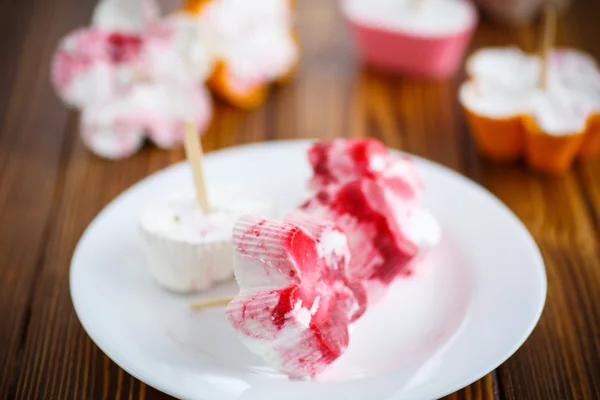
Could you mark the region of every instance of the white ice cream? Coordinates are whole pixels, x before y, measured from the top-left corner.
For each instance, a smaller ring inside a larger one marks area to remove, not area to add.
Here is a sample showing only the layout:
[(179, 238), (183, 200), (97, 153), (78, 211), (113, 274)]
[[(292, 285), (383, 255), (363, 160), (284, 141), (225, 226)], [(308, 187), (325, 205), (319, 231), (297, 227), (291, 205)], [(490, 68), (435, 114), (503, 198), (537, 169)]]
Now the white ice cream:
[(482, 49), (473, 54), (467, 61), (466, 68), (468, 76), (476, 77), (478, 81), (482, 81), (487, 84), (498, 86), (515, 91), (529, 91), (539, 86), (539, 80), (541, 65), (541, 61), (539, 57), (532, 56), (524, 52), (517, 47), (491, 47)]
[[(233, 237), (235, 252), (234, 264), (236, 279), (241, 291), (227, 307), (225, 313), (243, 344), (266, 361), (272, 367), (295, 378), (302, 378), (320, 373), (346, 349), (348, 336), (349, 312), (353, 312), (359, 301), (350, 287), (346, 283), (345, 269), (350, 258), (348, 244), (343, 233), (332, 224), (322, 224), (321, 220), (300, 213), (290, 215), (285, 223), (248, 216), (242, 217), (235, 225)], [(330, 318), (335, 318), (335, 324), (329, 324)]]
[(322, 237), (318, 248), (319, 254), (322, 258), (328, 257), (328, 262), (335, 265), (335, 258), (338, 257), (343, 256), (347, 250), (348, 246), (348, 240), (345, 234), (339, 231), (330, 231), (324, 233)]
[(533, 97), (533, 92), (525, 91), (498, 86), (494, 84), (490, 84), (482, 80), (478, 80), (465, 83), (461, 87), (459, 93), (459, 97), (463, 105), (477, 114), (485, 115), (491, 118), (500, 119), (509, 118), (523, 113), (528, 109)]
[(170, 15), (165, 18), (165, 24), (173, 30), (173, 32), (166, 45), (173, 54), (183, 59), (187, 69), (186, 73), (190, 76), (193, 81), (199, 84), (204, 83), (210, 74), (214, 67), (215, 60), (214, 55), (211, 50), (208, 29), (197, 16), (187, 13), (178, 11)]
[(149, 22), (155, 20), (159, 17), (160, 13), (158, 6), (154, 0), (100, 0), (95, 9), (92, 18), (92, 26), (103, 30), (133, 33), (139, 33), (143, 31)]
[(209, 191), (211, 209), (208, 214), (204, 214), (200, 208), (195, 198), (191, 193), (177, 194), (166, 199), (162, 202), (151, 205), (142, 215), (141, 222), (145, 230), (172, 240), (194, 243), (207, 243), (225, 240), (230, 241), (235, 222), (242, 214), (273, 215), (273, 206), (263, 198), (237, 190), (233, 190), (229, 188), (217, 188)]
[(83, 138), (90, 149), (100, 156), (112, 159), (122, 158), (134, 153), (138, 149), (146, 136), (161, 148), (172, 148), (182, 143), (182, 127), (185, 120), (193, 121), (200, 130), (204, 130), (210, 120), (212, 108), (208, 92), (201, 86), (187, 88), (149, 82), (136, 84), (125, 94), (111, 101), (100, 103), (95, 106), (84, 109), (81, 119)]
[(426, 251), (438, 244), (441, 238), (441, 228), (435, 217), (428, 211), (424, 209), (420, 209), (416, 211), (405, 229), (405, 232), (411, 241), (417, 244), (417, 245), (421, 251)]
[(401, 31), (419, 35), (436, 37), (460, 33), (472, 27), (476, 20), (476, 12), (474, 7), (470, 2), (463, 0), (344, 0), (342, 4), (345, 12), (350, 19), (358, 23), (395, 31)]
[(588, 119), (592, 114), (600, 112), (600, 72), (593, 59), (586, 54), (570, 50), (555, 50), (550, 57), (547, 88), (543, 90), (540, 83), (542, 61), (539, 56), (527, 54), (514, 47), (507, 48), (491, 48), (480, 50), (471, 57), (467, 64), (467, 71), (472, 79), (461, 86), (459, 97), (463, 105), (474, 113), (492, 118), (501, 119), (524, 115), (533, 116), (542, 131), (548, 134), (558, 136), (581, 133), (585, 129)]
[(203, 290), (209, 287), (215, 282), (226, 280), (233, 277), (233, 257), (232, 238), (233, 226), (241, 214), (252, 213), (263, 215), (272, 215), (273, 207), (269, 201), (243, 191), (225, 187), (209, 188), (211, 209), (208, 214), (204, 214), (191, 193), (176, 194), (151, 205), (143, 211), (140, 217), (140, 227), (146, 243), (147, 260), (151, 274), (159, 284), (171, 290), (179, 292), (193, 292)]
[[(285, 324), (278, 335), (274, 336), (271, 340), (258, 339), (251, 336), (243, 334), (238, 331), (237, 336), (242, 343), (252, 352), (260, 356), (272, 368), (277, 371), (281, 371), (285, 364), (285, 355), (281, 353), (281, 348), (291, 349), (302, 346), (307, 341), (310, 334), (309, 328), (312, 318), (311, 310), (304, 305), (300, 299), (295, 304), (294, 309), (286, 314)], [(249, 331), (260, 331), (264, 329), (258, 323), (250, 319), (246, 321), (246, 329)], [(263, 303), (264, 307), (274, 307), (279, 299), (279, 297), (273, 297), (273, 301)], [(253, 322), (256, 324), (254, 327)]]
[(292, 17), (287, 0), (260, 0), (256, 1), (238, 0), (215, 0), (207, 5), (204, 9), (201, 16), (202, 22), (206, 25), (213, 54), (219, 59), (223, 60), (227, 66), (233, 80), (232, 85), (239, 85), (241, 90), (245, 85), (261, 84), (274, 80), (284, 75), (296, 64), (299, 57), (299, 50), (290, 33), (292, 29)]

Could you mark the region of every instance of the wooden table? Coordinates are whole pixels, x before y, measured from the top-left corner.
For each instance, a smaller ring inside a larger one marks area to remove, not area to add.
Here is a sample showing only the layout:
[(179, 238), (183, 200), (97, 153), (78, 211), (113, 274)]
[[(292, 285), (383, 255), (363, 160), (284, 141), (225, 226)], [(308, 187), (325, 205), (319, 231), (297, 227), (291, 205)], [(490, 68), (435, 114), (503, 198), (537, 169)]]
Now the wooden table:
[[(299, 27), (305, 55), (294, 83), (274, 90), (265, 106), (247, 114), (219, 103), (213, 125), (203, 142), (206, 150), (258, 141), (290, 138), (377, 137), (389, 145), (437, 161), (473, 179), (493, 192), (519, 216), (536, 239), (546, 260), (549, 287), (546, 306), (541, 321), (526, 344), (499, 369), (449, 398), (462, 399), (600, 399), (600, 160), (580, 163), (562, 178), (549, 178), (530, 173), (520, 165), (497, 166), (477, 156), (456, 98), (457, 88), (465, 75), (443, 82), (387, 77), (361, 70), (355, 59), (349, 35), (333, 2), (328, 0), (299, 0)], [(130, 159), (113, 163), (93, 157), (83, 146), (77, 131), (77, 114), (67, 111), (54, 95), (48, 79), (49, 60), (59, 37), (89, 19), (93, 0), (8, 0), (0, 2), (0, 48), (4, 57), (0, 69), (0, 222), (0, 399), (157, 399), (168, 398), (130, 376), (109, 360), (85, 334), (72, 308), (68, 284), (70, 258), (78, 239), (92, 218), (116, 195), (143, 177), (185, 157), (182, 150), (167, 152), (148, 147)], [(584, 48), (600, 60), (599, 1), (578, 1), (560, 23), (558, 44)], [(518, 44), (529, 50), (535, 49), (536, 28), (509, 29), (483, 22), (471, 46)]]

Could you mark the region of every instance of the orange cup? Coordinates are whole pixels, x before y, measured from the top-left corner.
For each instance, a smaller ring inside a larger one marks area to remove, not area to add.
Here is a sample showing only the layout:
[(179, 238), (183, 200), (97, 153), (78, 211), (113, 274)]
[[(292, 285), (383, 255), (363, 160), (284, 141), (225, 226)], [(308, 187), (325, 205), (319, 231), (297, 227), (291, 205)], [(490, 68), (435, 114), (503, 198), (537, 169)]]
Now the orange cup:
[(554, 136), (542, 131), (536, 121), (532, 116), (527, 115), (522, 118), (525, 129), (525, 156), (527, 163), (532, 169), (553, 174), (560, 174), (566, 172), (571, 166), (576, 157), (579, 152), (586, 137), (585, 132), (576, 133), (560, 136)]
[[(225, 101), (240, 108), (247, 109), (252, 109), (261, 105), (266, 99), (268, 92), (268, 87), (264, 84), (244, 92), (237, 91), (230, 85), (229, 78), (229, 72), (226, 65), (223, 61), (218, 61), (215, 66), (210, 76), (207, 81), (207, 86), (219, 97)], [(186, 0), (182, 9), (194, 15), (200, 14), (205, 6), (213, 0)]]
[(600, 114), (593, 114), (588, 121), (587, 125), (586, 130), (585, 138), (579, 152), (578, 156), (581, 158), (590, 158), (595, 157), (600, 149)]
[[(210, 76), (207, 81), (207, 86), (221, 99), (237, 107), (248, 110), (257, 108), (265, 101), (269, 91), (269, 83), (262, 84), (251, 88), (245, 91), (239, 91), (232, 87), (229, 80), (230, 74), (226, 63), (221, 60), (218, 60)], [(200, 14), (205, 6), (213, 0), (186, 0), (182, 9), (194, 15)], [(279, 78), (276, 82), (282, 84), (289, 82), (295, 74), (298, 65), (294, 65), (286, 74)], [(291, 34), (295, 43), (299, 43), (296, 33), (292, 31)], [(293, 9), (295, 6), (295, 1), (291, 0), (288, 6)]]
[(519, 158), (523, 151), (525, 133), (520, 116), (498, 119), (483, 116), (475, 113), (463, 106), (470, 129), (477, 147), (484, 156), (498, 162), (506, 162), (513, 161)]
[(253, 109), (261, 105), (265, 100), (269, 91), (268, 85), (261, 85), (250, 89), (250, 90), (242, 92), (234, 90), (230, 84), (229, 79), (229, 72), (225, 64), (221, 61), (217, 62), (213, 71), (207, 82), (208, 87), (218, 96), (225, 101), (240, 108), (247, 109)]
[(595, 157), (600, 149), (600, 114), (594, 114), (589, 120), (584, 131), (560, 136), (551, 135), (543, 131), (531, 115), (518, 115), (510, 118), (496, 119), (480, 115), (463, 106), (470, 129), (479, 152), (486, 157), (498, 162), (514, 161), (523, 155), (529, 167), (534, 170), (551, 174), (560, 174), (566, 172), (571, 166), (577, 157), (584, 158)]
[(185, 0), (184, 4), (182, 8), (186, 11), (190, 13), (195, 15), (200, 14), (200, 13), (205, 5), (212, 1), (213, 0)]
[[(459, 88), (459, 99), (464, 111), (471, 132), (478, 149), (484, 156), (497, 161), (510, 161), (523, 157), (530, 169), (551, 174), (560, 174), (568, 170), (577, 158), (594, 158), (600, 151), (600, 112), (596, 112), (588, 116), (584, 126), (564, 135), (556, 135), (546, 131), (538, 124), (533, 103), (528, 103), (528, 96), (513, 99), (512, 110), (514, 114), (504, 118), (496, 118), (474, 111), (488, 104), (490, 96), (494, 96), (493, 86), (489, 87), (477, 80), (486, 80), (485, 73), (478, 77), (476, 71), (471, 71), (468, 64), (467, 73), (476, 75), (470, 76)], [(510, 101), (499, 94), (501, 101)]]

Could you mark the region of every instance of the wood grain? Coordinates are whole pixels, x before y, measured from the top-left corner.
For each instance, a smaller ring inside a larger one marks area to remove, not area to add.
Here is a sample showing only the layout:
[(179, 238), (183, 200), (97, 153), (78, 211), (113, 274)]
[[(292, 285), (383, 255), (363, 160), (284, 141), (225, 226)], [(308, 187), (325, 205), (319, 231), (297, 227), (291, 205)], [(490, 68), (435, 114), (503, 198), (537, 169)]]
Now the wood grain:
[[(246, 143), (285, 138), (377, 137), (387, 144), (433, 160), (471, 177), (498, 196), (525, 224), (542, 249), (547, 266), (548, 296), (545, 311), (535, 331), (521, 349), (497, 370), (447, 399), (600, 399), (600, 252), (598, 247), (600, 212), (600, 161), (584, 161), (562, 178), (548, 178), (530, 173), (520, 164), (504, 166), (488, 163), (476, 153), (455, 93), (464, 75), (442, 82), (388, 76), (359, 67), (350, 37), (334, 1), (306, 0), (298, 3), (298, 26), (303, 48), (303, 62), (291, 84), (274, 88), (266, 104), (249, 114), (217, 102), (214, 120), (202, 143), (206, 151)], [(184, 158), (183, 149), (165, 152), (148, 146), (131, 159), (112, 163), (92, 156), (82, 145), (77, 132), (77, 118), (55, 100), (47, 79), (49, 58), (59, 36), (87, 19), (94, 2), (77, 0), (2, 2), (0, 6), (0, 49), (15, 62), (0, 64), (0, 86), (6, 95), (0, 101), (0, 262), (0, 399), (165, 399), (170, 398), (129, 376), (105, 356), (85, 334), (73, 311), (68, 287), (69, 263), (76, 243), (89, 222), (116, 195), (143, 177)], [(559, 22), (558, 45), (578, 45), (600, 58), (600, 40), (595, 19), (600, 12), (600, 2), (576, 2), (570, 13)], [(510, 29), (483, 22), (470, 48), (517, 43), (527, 50), (536, 49), (537, 26)]]
[[(593, 399), (600, 398), (600, 344), (598, 340), (600, 329), (597, 291), (600, 286), (600, 267), (598, 260), (597, 247), (543, 245), (542, 250), (547, 265), (548, 283), (548, 295), (544, 314), (532, 336), (518, 352), (498, 370), (506, 398), (585, 399)], [(531, 383), (543, 378), (546, 383), (542, 385), (532, 385)]]
[(0, 68), (3, 95), (0, 100), (0, 179), (0, 247), (0, 317), (0, 398), (14, 398), (14, 380), (21, 371), (23, 342), (33, 310), (31, 306), (32, 287), (38, 279), (37, 273), (43, 260), (43, 247), (48, 235), (61, 186), (61, 176), (65, 166), (61, 164), (67, 130), (68, 113), (55, 99), (48, 81), (48, 66), (51, 53), (59, 36), (78, 19), (86, 18), (91, 4), (86, 1), (61, 0), (54, 2), (25, 1), (21, 2), (4, 2), (0, 8), (3, 22), (1, 26), (2, 38), (0, 43), (5, 59)]
[[(550, 178), (531, 173), (519, 165), (502, 166), (487, 162), (477, 155), (470, 140), (465, 140), (467, 150), (467, 168), (470, 176), (488, 188), (510, 207), (525, 224), (542, 249), (548, 273), (548, 294), (545, 309), (538, 326), (524, 346), (496, 371), (502, 398), (511, 399), (531, 398), (540, 399), (598, 398), (598, 367), (600, 328), (595, 319), (599, 308), (592, 288), (599, 288), (600, 271), (596, 266), (598, 254), (597, 225), (589, 211), (594, 201), (582, 184), (577, 168), (560, 178)], [(506, 32), (497, 27), (483, 26), (475, 41), (483, 40), (483, 44), (504, 45), (515, 42), (530, 52), (536, 48), (536, 27), (529, 27)], [(576, 6), (559, 24), (558, 45), (583, 46), (587, 51), (589, 47), (573, 39), (573, 32), (579, 30), (585, 9)], [(468, 136), (466, 127), (463, 132)]]
[[(582, 3), (576, 4), (576, 12), (570, 13), (566, 22), (567, 27), (571, 27), (577, 25), (578, 29), (565, 29), (565, 34), (573, 45), (584, 48), (599, 61), (600, 59), (600, 45), (598, 45), (598, 29), (594, 29), (594, 16), (600, 13), (600, 2), (590, 2), (587, 7), (583, 7)], [(598, 173), (600, 170), (600, 162), (597, 160), (587, 160), (579, 162), (577, 170), (581, 185), (586, 194), (587, 205), (593, 216), (592, 222), (595, 228), (596, 234), (600, 235), (600, 177)]]

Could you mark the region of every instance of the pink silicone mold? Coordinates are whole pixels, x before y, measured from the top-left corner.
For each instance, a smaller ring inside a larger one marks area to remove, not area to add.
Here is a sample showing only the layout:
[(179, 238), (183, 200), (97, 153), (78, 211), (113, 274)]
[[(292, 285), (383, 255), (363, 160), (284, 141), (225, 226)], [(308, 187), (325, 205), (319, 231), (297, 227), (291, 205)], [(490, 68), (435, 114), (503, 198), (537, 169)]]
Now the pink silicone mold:
[(432, 78), (444, 78), (456, 74), (462, 64), (466, 50), (477, 25), (477, 14), (474, 9), (472, 23), (462, 31), (454, 34), (433, 37), (376, 27), (359, 23), (346, 16), (346, 20), (349, 24), (356, 40), (360, 55), (365, 64), (377, 69), (392, 73), (413, 75)]

